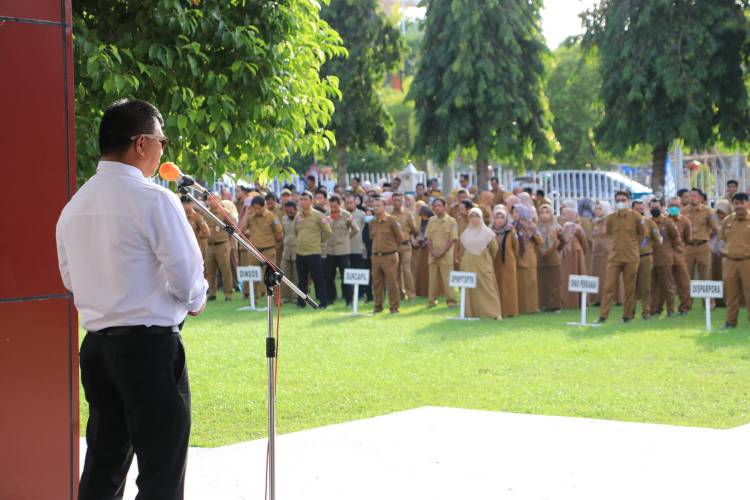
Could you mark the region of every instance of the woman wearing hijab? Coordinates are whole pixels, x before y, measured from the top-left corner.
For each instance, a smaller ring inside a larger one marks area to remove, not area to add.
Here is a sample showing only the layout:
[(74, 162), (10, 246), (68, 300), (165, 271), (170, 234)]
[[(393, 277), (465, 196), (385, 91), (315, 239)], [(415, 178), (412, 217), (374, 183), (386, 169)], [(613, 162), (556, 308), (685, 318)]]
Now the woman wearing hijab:
[(485, 225), (481, 209), (475, 207), (469, 211), (467, 227), (461, 235), (460, 271), (476, 273), (477, 284), (476, 288), (466, 290), (466, 317), (474, 317), (495, 319), (502, 320), (501, 304), (493, 267), (493, 259), (497, 255), (499, 246), (494, 232)]
[[(411, 260), (416, 263), (415, 281), (416, 295), (422, 297), (428, 297), (429, 293), (429, 247), (428, 249), (425, 233), (429, 220), (434, 214), (430, 207), (426, 204), (423, 201), (418, 211), (419, 223), (419, 232), (417, 238), (417, 246), (413, 249), (417, 256)], [(443, 295), (442, 286), (439, 282), (438, 294)]]
[(564, 309), (577, 309), (580, 305), (580, 298), (579, 293), (566, 291), (570, 275), (586, 275), (586, 251), (588, 243), (586, 235), (584, 230), (579, 223), (579, 216), (577, 212), (570, 208), (564, 208), (560, 218), (562, 225), (561, 276), (561, 281), (563, 289), (562, 295), (562, 305)]
[(586, 242), (584, 249), (586, 256), (586, 271), (584, 274), (588, 275), (591, 273), (593, 262), (592, 254), (593, 238), (593, 220), (595, 216), (594, 211), (594, 203), (588, 198), (583, 198), (578, 201), (578, 207), (579, 222), (586, 236)]
[(539, 312), (539, 301), (537, 283), (537, 261), (536, 248), (543, 245), (543, 240), (533, 220), (533, 214), (529, 207), (522, 204), (516, 204), (513, 209), (515, 222), (514, 227), (518, 237), (519, 251), (517, 263), (517, 294), (520, 313), (527, 314)]
[(537, 211), (532, 198), (530, 194), (524, 191), (523, 191), (517, 196), (521, 204), (529, 208), (533, 214), (532, 221), (536, 224), (539, 220)]
[(477, 203), (482, 212), (484, 222), (488, 227), (494, 224), (492, 220), (495, 196), (491, 191), (483, 191), (479, 193)]
[(559, 249), (562, 228), (555, 220), (552, 205), (545, 204), (540, 206), (539, 216), (540, 220), (539, 229), (543, 242), (539, 248), (538, 265), (538, 284), (539, 306), (543, 312), (558, 312), (561, 308), (561, 261)]
[(513, 317), (518, 315), (519, 310), (518, 305), (517, 274), (517, 259), (519, 250), (517, 236), (507, 210), (503, 205), (497, 205), (494, 210), (494, 219), (492, 228), (497, 240), (499, 249), (493, 261), (494, 271), (500, 296), (501, 309), (504, 317)]
[(589, 295), (589, 303), (593, 305), (599, 305), (601, 298), (600, 296), (603, 289), (606, 276), (607, 263), (608, 257), (612, 249), (612, 243), (610, 238), (606, 233), (606, 217), (613, 211), (610, 203), (606, 201), (598, 201), (595, 206), (595, 216), (592, 222), (592, 266), (591, 275), (599, 277), (599, 293)]

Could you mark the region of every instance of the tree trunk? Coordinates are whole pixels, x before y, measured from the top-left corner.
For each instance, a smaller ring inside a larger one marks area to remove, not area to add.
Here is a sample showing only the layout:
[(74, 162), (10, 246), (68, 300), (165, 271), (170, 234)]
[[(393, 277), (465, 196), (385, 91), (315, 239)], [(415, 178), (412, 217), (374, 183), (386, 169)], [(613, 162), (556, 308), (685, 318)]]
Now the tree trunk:
[(666, 171), (665, 171), (668, 148), (668, 144), (660, 144), (655, 147), (652, 153), (652, 189), (655, 195), (661, 198), (664, 196)]
[(477, 169), (477, 189), (478, 193), (479, 193), (488, 189), (488, 169), (489, 163), (488, 158), (484, 155), (480, 155), (477, 159), (476, 167)]
[(453, 175), (454, 173), (452, 164), (447, 161), (443, 168), (443, 173), (442, 190), (443, 196), (447, 197), (453, 189), (453, 182), (454, 184)]
[(346, 139), (337, 140), (337, 151), (338, 155), (337, 168), (337, 184), (345, 189), (348, 187), (347, 177), (348, 171), (348, 147)]

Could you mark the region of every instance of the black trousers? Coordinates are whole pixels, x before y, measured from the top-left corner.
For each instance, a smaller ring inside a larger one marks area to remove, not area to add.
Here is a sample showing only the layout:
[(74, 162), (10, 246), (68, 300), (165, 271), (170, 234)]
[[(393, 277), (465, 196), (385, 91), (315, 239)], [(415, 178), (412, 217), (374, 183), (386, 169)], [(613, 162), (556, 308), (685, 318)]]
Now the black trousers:
[[(366, 259), (360, 254), (349, 254), (350, 260), (350, 264), (352, 268), (361, 269), (367, 269), (371, 270), (371, 263), (370, 259)], [(369, 301), (373, 301), (372, 288), (371, 283), (370, 285), (360, 286), (360, 298), (364, 294)], [(370, 279), (370, 284), (372, 281)]]
[[(320, 254), (304, 255), (297, 254), (296, 262), (298, 273), (298, 286), (302, 292), (308, 294), (308, 277), (312, 275), (312, 279), (315, 289), (316, 295), (321, 307), (327, 307), (328, 303), (328, 297), (324, 277), (324, 273), (321, 256)], [(298, 299), (298, 305), (305, 306), (304, 300)]]
[(168, 500), (184, 498), (184, 480), (191, 421), (190, 394), (184, 349), (179, 333), (167, 334), (138, 334), (113, 336), (87, 333), (80, 351), (81, 380), (90, 412), (87, 428), (87, 451), (79, 489), (79, 500), (122, 499), (126, 476), (135, 452), (138, 461), (137, 500)]
[(342, 293), (347, 304), (352, 303), (353, 290), (351, 285), (345, 285), (343, 282), (344, 270), (350, 267), (349, 253), (343, 255), (328, 255), (326, 258), (326, 284), (329, 302), (333, 302), (336, 297), (336, 285), (335, 281), (337, 269), (339, 271), (342, 290)]

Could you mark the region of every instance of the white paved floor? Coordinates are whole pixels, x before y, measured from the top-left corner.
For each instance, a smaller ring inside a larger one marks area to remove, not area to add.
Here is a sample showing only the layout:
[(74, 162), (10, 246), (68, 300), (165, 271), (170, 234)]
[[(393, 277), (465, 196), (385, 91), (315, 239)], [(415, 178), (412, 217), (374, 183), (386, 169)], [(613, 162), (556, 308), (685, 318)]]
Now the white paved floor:
[[(375, 418), (277, 436), (277, 500), (313, 499), (318, 500), (482, 499), (659, 500), (750, 500), (747, 452), (750, 448), (750, 425), (730, 430), (718, 430), (559, 417), (536, 416), (444, 408), (426, 407)], [(263, 499), (266, 440), (260, 440), (212, 449), (190, 448), (186, 494), (188, 500)], [(126, 499), (135, 496), (134, 473), (131, 469)]]

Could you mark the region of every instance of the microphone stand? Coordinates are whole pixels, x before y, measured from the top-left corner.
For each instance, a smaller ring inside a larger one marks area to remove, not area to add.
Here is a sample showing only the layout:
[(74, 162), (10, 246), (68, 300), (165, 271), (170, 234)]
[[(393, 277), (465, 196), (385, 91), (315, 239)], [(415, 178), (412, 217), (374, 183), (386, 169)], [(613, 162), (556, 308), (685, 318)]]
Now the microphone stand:
[(320, 306), (308, 295), (304, 293), (284, 275), (282, 271), (264, 255), (237, 233), (231, 225), (225, 223), (205, 206), (187, 189), (191, 186), (196, 189), (204, 189), (188, 177), (178, 179), (178, 191), (192, 200), (203, 213), (232, 237), (264, 266), (264, 282), (267, 293), (267, 324), (266, 353), (268, 368), (268, 457), (267, 486), (268, 500), (275, 500), (275, 441), (276, 405), (275, 386), (276, 382), (275, 363), (277, 346), (273, 331), (273, 313), (274, 299), (278, 292), (278, 286), (281, 282), (288, 287), (316, 311)]

